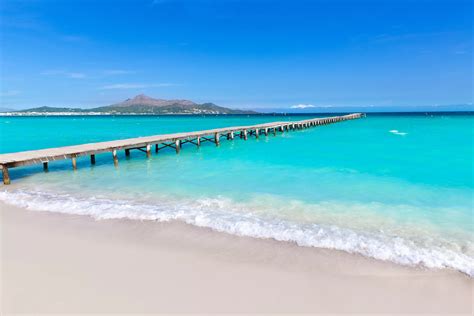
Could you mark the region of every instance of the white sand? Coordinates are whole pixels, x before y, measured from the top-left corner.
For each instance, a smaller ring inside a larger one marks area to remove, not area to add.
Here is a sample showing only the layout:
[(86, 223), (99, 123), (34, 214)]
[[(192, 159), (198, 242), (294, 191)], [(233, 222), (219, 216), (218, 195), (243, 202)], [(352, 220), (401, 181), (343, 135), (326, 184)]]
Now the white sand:
[(337, 251), (301, 247), (288, 243), (232, 236), (179, 223), (164, 223), (129, 221), (124, 220), (96, 221), (90, 218), (24, 210), (1, 204), (1, 260), (2, 266), (1, 285), (2, 313), (168, 313), (172, 312), (191, 313), (276, 313), (306, 312), (311, 313), (370, 313), (457, 313), (471, 315), (473, 310), (473, 279), (455, 271), (403, 267)]

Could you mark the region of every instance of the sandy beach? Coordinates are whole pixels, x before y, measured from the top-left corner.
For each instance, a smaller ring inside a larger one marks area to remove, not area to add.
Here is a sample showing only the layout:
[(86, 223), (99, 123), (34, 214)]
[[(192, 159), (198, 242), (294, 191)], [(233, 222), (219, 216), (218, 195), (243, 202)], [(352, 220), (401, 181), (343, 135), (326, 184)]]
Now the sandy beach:
[(2, 314), (29, 313), (35, 314), (68, 313), (264, 313), (404, 313), (472, 314), (473, 282), (471, 278), (456, 271), (403, 267), (337, 251), (300, 247), (290, 243), (233, 236), (176, 222), (166, 223), (114, 220), (95, 221), (89, 217), (30, 211), (1, 204)]

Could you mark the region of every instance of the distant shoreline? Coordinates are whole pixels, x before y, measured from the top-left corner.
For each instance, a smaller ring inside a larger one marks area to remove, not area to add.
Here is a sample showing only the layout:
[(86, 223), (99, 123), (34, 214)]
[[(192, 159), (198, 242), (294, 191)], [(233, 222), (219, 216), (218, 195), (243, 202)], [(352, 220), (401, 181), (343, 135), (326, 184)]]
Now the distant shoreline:
[[(171, 113), (167, 114), (139, 113), (112, 113), (90, 112), (6, 112), (0, 113), (0, 117), (49, 117), (53, 116), (58, 117), (71, 117), (76, 116), (95, 117), (132, 116), (151, 116), (155, 117), (184, 116), (204, 117), (221, 116), (283, 116), (302, 116), (321, 115), (344, 114), (352, 113), (347, 111), (336, 111), (332, 112), (270, 112), (266, 113), (262, 112), (245, 114), (246, 113), (232, 114), (218, 113), (214, 114), (210, 113), (203, 114), (193, 113)], [(366, 111), (361, 111), (370, 115), (440, 115), (444, 114), (457, 115), (474, 115), (474, 110), (433, 111), (418, 111), (378, 111), (374, 112)]]

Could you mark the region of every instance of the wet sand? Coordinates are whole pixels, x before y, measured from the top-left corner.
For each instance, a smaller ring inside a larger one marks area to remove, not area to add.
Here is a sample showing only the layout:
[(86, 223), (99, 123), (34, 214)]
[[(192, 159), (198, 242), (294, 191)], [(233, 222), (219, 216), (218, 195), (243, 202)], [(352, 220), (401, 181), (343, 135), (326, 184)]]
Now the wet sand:
[(1, 310), (3, 314), (16, 313), (172, 313), (351, 313), (473, 314), (473, 279), (456, 271), (404, 267), (338, 251), (301, 247), (289, 243), (233, 236), (176, 222), (164, 223), (117, 220), (96, 221), (88, 217), (31, 211), (0, 204), (1, 226)]

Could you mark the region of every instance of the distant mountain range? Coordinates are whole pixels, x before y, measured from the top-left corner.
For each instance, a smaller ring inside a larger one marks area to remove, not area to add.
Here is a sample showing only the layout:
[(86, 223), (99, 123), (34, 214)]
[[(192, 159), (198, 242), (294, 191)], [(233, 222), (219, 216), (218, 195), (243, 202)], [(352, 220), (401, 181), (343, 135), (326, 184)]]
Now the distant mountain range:
[(116, 104), (88, 109), (51, 107), (45, 106), (12, 112), (10, 113), (19, 115), (38, 114), (82, 114), (86, 115), (95, 114), (254, 114), (258, 112), (244, 110), (232, 109), (216, 105), (212, 103), (206, 103), (200, 104), (187, 100), (175, 100), (155, 99), (145, 95), (141, 94)]

